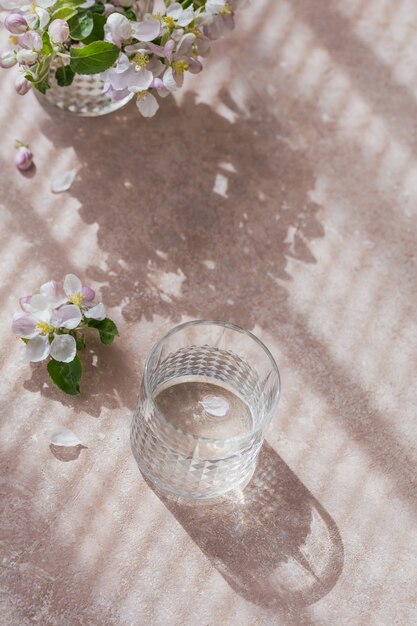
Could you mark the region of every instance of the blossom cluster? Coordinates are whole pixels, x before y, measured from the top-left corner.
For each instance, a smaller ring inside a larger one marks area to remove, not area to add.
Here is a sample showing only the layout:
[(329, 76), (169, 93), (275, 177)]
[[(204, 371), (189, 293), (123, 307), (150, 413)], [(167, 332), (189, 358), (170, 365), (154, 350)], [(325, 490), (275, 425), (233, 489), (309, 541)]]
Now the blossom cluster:
[(116, 325), (107, 317), (103, 303), (95, 303), (95, 291), (90, 287), (82, 284), (79, 278), (72, 274), (66, 274), (62, 287), (55, 279), (42, 285), (38, 293), (20, 298), (20, 311), (14, 315), (12, 327), (15, 335), (25, 342), (23, 357), (24, 362), (38, 362), (48, 358), (52, 361), (61, 363), (59, 367), (48, 365), (48, 371), (56, 384), (69, 393), (65, 377), (70, 374), (74, 380), (74, 371), (79, 373), (79, 379), (82, 372), (77, 352), (85, 346), (84, 333), (88, 327), (98, 329), (102, 343), (110, 343), (118, 333)]
[(143, 116), (152, 118), (159, 106), (157, 97), (164, 97), (181, 88), (186, 71), (195, 74), (202, 70), (201, 58), (209, 54), (211, 42), (233, 28), (235, 11), (245, 0), (183, 0), (179, 2), (165, 1), (165, 11), (140, 14), (140, 0), (112, 0), (111, 4), (98, 0), (37, 0), (31, 4), (26, 4), (27, 0), (0, 0), (0, 6), (7, 10), (4, 25), (11, 33), (10, 38), (13, 48), (0, 54), (0, 66), (6, 68), (18, 64), (21, 71), (15, 83), (17, 93), (24, 96), (33, 86), (44, 93), (49, 87), (51, 66), (55, 68), (55, 78), (60, 86), (70, 86), (75, 74), (99, 74), (104, 82), (105, 88), (114, 100), (120, 100), (132, 93), (136, 95), (137, 107)]

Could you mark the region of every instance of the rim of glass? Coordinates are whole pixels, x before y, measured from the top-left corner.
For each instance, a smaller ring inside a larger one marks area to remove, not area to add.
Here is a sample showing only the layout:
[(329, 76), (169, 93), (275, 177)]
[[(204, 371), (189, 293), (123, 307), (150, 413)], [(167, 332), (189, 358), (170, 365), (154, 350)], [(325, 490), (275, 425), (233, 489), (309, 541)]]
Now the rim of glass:
[[(269, 350), (261, 340), (252, 333), (233, 323), (219, 320), (193, 320), (175, 326), (163, 335), (153, 346), (148, 354), (145, 362), (143, 378), (147, 399), (151, 404), (153, 409), (157, 414), (171, 428), (196, 440), (220, 443), (228, 443), (245, 439), (256, 431), (260, 430), (273, 414), (278, 404), (281, 392), (281, 380), (279, 370), (274, 358)], [(151, 360), (163, 342), (173, 335), (183, 330), (188, 327), (198, 325), (212, 325), (225, 327), (250, 337), (261, 349), (269, 360), (277, 378), (278, 385), (272, 405), (269, 411), (263, 415), (261, 420), (257, 427), (250, 430), (243, 434), (221, 439), (193, 434), (174, 425), (167, 417), (164, 412), (160, 410), (154, 400), (152, 391), (150, 387), (149, 374), (149, 368)]]

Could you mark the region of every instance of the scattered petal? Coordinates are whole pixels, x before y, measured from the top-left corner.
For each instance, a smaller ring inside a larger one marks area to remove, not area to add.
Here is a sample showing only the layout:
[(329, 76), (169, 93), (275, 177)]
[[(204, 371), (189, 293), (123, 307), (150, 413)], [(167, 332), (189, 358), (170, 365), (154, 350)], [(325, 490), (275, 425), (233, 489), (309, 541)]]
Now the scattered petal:
[(54, 175), (51, 181), (51, 191), (54, 193), (58, 193), (66, 191), (70, 189), (76, 177), (77, 171), (75, 168), (66, 172)]
[(201, 404), (206, 412), (214, 416), (219, 417), (224, 417), (228, 413), (230, 408), (229, 404), (226, 399), (218, 396), (209, 395), (205, 396), (201, 402)]
[(49, 429), (44, 433), (51, 443), (57, 446), (65, 446), (70, 447), (74, 446), (83, 445), (79, 438), (70, 430), (64, 427), (59, 428), (55, 428)]

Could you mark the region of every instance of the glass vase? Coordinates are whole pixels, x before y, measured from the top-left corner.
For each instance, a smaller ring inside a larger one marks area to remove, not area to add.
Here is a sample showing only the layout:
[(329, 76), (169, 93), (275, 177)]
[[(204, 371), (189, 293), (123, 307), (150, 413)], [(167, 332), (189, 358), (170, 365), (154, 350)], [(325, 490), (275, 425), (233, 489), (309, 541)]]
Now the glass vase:
[[(54, 106), (65, 112), (84, 117), (94, 117), (108, 114), (121, 108), (127, 104), (135, 94), (130, 94), (121, 100), (113, 101), (108, 93), (105, 91), (103, 82), (98, 75), (82, 75), (76, 74), (71, 85), (64, 87), (60, 87), (57, 83), (55, 77), (56, 65), (51, 65), (49, 80), (51, 86), (43, 96), (38, 94), (38, 97), (43, 99)], [(146, 13), (151, 13), (154, 5), (154, 0), (138, 0), (133, 7), (139, 21)]]

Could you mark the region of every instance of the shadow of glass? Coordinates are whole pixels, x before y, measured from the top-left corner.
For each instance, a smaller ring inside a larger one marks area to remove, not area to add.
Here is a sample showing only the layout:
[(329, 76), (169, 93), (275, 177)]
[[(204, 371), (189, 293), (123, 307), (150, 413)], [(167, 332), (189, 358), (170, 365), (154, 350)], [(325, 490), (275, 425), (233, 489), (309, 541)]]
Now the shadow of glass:
[(344, 560), (344, 549), (336, 523), (269, 444), (265, 442), (262, 448), (254, 477), (244, 490), (214, 501), (191, 501), (162, 492), (145, 478), (148, 484), (232, 588), (244, 598), (262, 607), (275, 609), (298, 608), (312, 604), (330, 592), (341, 574)]

